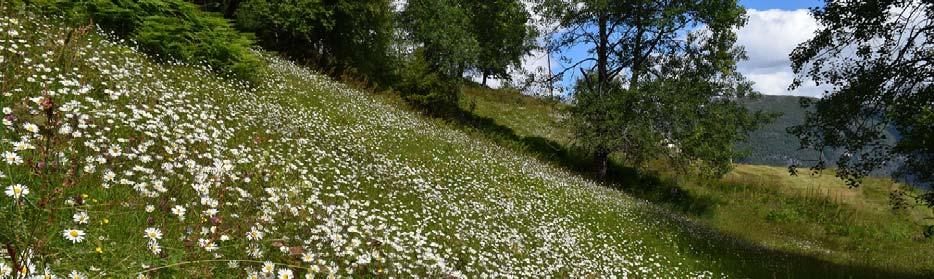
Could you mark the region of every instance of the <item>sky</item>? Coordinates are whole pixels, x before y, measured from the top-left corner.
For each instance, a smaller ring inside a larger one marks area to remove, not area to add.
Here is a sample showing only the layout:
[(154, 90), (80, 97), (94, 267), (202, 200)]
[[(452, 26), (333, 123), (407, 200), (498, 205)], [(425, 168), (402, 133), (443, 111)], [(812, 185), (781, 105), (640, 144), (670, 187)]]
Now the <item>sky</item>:
[[(739, 64), (739, 71), (755, 83), (754, 88), (761, 93), (769, 95), (789, 95), (819, 97), (827, 88), (816, 86), (812, 83), (807, 83), (793, 91), (787, 90), (794, 76), (791, 70), (788, 55), (797, 45), (811, 38), (818, 26), (809, 13), (808, 8), (822, 6), (822, 0), (741, 0), (740, 3), (747, 8), (748, 24), (737, 31), (738, 43), (746, 49), (749, 59)], [(523, 67), (527, 70), (547, 69), (548, 64), (547, 55), (537, 52), (526, 58)], [(577, 59), (586, 56), (586, 46), (565, 51), (562, 55)], [(551, 68), (554, 73), (566, 68), (557, 61), (558, 54), (553, 54)], [(564, 85), (571, 84), (576, 77), (570, 77), (562, 82)]]

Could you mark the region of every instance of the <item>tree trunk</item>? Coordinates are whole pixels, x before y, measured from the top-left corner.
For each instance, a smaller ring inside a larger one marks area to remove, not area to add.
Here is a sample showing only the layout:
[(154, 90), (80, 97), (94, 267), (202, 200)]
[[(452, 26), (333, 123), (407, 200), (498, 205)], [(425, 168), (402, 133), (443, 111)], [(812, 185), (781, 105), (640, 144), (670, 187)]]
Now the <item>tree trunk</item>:
[(597, 50), (597, 54), (598, 58), (597, 65), (598, 79), (597, 84), (601, 91), (609, 79), (608, 74), (608, 47), (609, 43), (608, 26), (609, 17), (606, 12), (602, 12), (598, 19), (599, 39)]
[(483, 87), (487, 87), (487, 82), (488, 74), (486, 70), (482, 71), (482, 83)]
[(239, 5), (239, 0), (230, 0), (227, 4), (226, 9), (224, 14), (226, 18), (230, 19), (234, 19), (235, 13)]
[(594, 168), (596, 175), (599, 180), (605, 180), (607, 174), (608, 164), (608, 160), (609, 152), (604, 149), (600, 149), (595, 152), (593, 160)]

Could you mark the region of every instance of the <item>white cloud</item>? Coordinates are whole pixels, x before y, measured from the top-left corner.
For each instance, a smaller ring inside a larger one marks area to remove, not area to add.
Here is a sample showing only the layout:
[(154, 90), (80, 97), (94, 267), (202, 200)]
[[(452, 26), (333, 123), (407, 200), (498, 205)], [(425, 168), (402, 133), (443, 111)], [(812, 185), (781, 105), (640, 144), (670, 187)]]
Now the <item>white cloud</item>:
[(789, 55), (796, 46), (812, 37), (818, 27), (817, 23), (807, 10), (803, 9), (790, 11), (786, 10), (758, 10), (750, 9), (748, 13), (749, 19), (747, 25), (738, 30), (738, 43), (746, 48), (750, 60), (740, 63), (739, 70), (751, 80), (756, 82), (755, 88), (764, 94), (773, 95), (793, 95), (819, 97), (826, 88), (817, 86), (812, 83), (807, 83), (793, 91), (789, 91), (788, 88), (794, 77), (790, 66)]

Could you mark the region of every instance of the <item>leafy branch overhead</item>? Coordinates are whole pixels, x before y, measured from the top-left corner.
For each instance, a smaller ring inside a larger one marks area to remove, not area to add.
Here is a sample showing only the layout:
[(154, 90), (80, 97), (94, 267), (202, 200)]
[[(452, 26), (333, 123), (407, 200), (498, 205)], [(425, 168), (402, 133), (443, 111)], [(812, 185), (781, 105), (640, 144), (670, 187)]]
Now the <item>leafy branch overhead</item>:
[[(928, 1), (895, 0), (891, 1), (827, 1), (825, 7), (813, 9), (812, 13), (821, 26), (813, 38), (799, 46), (790, 56), (797, 76), (792, 89), (810, 81), (831, 87), (819, 101), (803, 101), (802, 106), (815, 108), (808, 113), (804, 123), (788, 130), (800, 138), (803, 147), (819, 150), (838, 149), (845, 153), (834, 164), (838, 176), (846, 180), (851, 187), (858, 186), (862, 178), (881, 168), (894, 165), (900, 167), (895, 176), (918, 185), (934, 182), (934, 89), (931, 85), (934, 81), (934, 3)], [(828, 167), (825, 157), (814, 158), (813, 168), (820, 169)], [(894, 137), (885, 135), (895, 133)]]

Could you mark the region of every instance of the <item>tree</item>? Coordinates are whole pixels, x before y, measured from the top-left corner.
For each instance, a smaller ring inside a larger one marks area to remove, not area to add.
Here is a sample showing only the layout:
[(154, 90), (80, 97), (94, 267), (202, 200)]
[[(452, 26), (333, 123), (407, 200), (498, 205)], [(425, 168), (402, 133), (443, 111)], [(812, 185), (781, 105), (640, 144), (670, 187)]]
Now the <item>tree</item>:
[[(550, 42), (550, 48), (556, 51), (583, 44), (591, 46), (589, 57), (577, 61), (558, 74), (557, 79), (573, 70), (581, 70), (584, 74), (576, 89), (575, 125), (580, 143), (594, 152), (594, 166), (599, 177), (606, 177), (608, 155), (620, 150), (624, 156), (636, 163), (667, 154), (678, 162), (712, 162), (715, 168), (708, 168), (715, 174), (723, 173), (733, 155), (732, 143), (762, 121), (762, 115), (750, 115), (736, 100), (755, 95), (747, 81), (736, 72), (736, 61), (745, 57), (743, 51), (735, 47), (736, 37), (733, 30), (745, 23), (744, 10), (734, 1), (676, 0), (542, 0), (539, 6), (547, 15), (558, 19), (556, 27), (564, 30)], [(588, 71), (580, 67), (589, 63), (593, 65)], [(702, 26), (702, 31), (689, 31)], [(685, 38), (684, 33), (693, 33)]]
[(522, 58), (530, 52), (534, 44), (535, 30), (529, 26), (530, 16), (521, 2), (516, 0), (491, 0), (489, 1), (462, 1), (471, 15), (471, 32), (478, 44), (478, 56), (474, 68), (482, 77), (482, 84), (486, 86), (488, 77), (501, 78), (509, 78), (508, 67), (521, 65)]
[[(824, 7), (811, 9), (820, 26), (814, 37), (798, 46), (790, 56), (796, 76), (792, 89), (801, 86), (807, 79), (831, 88), (817, 102), (801, 101), (804, 107), (814, 107), (802, 125), (793, 127), (788, 130), (800, 138), (802, 146), (818, 150), (839, 149), (845, 152), (836, 162), (836, 175), (853, 187), (859, 186), (862, 177), (888, 164), (901, 164), (894, 176), (916, 184), (930, 183), (934, 177), (934, 90), (931, 86), (934, 81), (934, 1), (898, 0), (836, 1), (830, 0)], [(812, 167), (818, 170), (827, 167), (826, 158), (816, 158)], [(929, 193), (919, 198), (934, 206), (934, 194)], [(885, 138), (886, 129), (895, 129), (898, 139)]]
[(239, 3), (235, 13), (239, 27), (255, 33), (264, 47), (282, 52), (297, 60), (302, 60), (316, 64), (321, 68), (333, 70), (341, 74), (358, 74), (378, 82), (391, 82), (394, 62), (391, 50), (395, 30), (390, 0), (287, 0), (279, 1), (257, 0), (245, 0), (240, 2), (220, 1), (232, 5)]
[(402, 19), (405, 29), (406, 37), (414, 50), (404, 70), (402, 84), (399, 89), (406, 99), (439, 114), (457, 106), (458, 84), (468, 66), (476, 63), (478, 43), (470, 31), (470, 21), (468, 12), (461, 3), (455, 0), (409, 0), (402, 14)]

